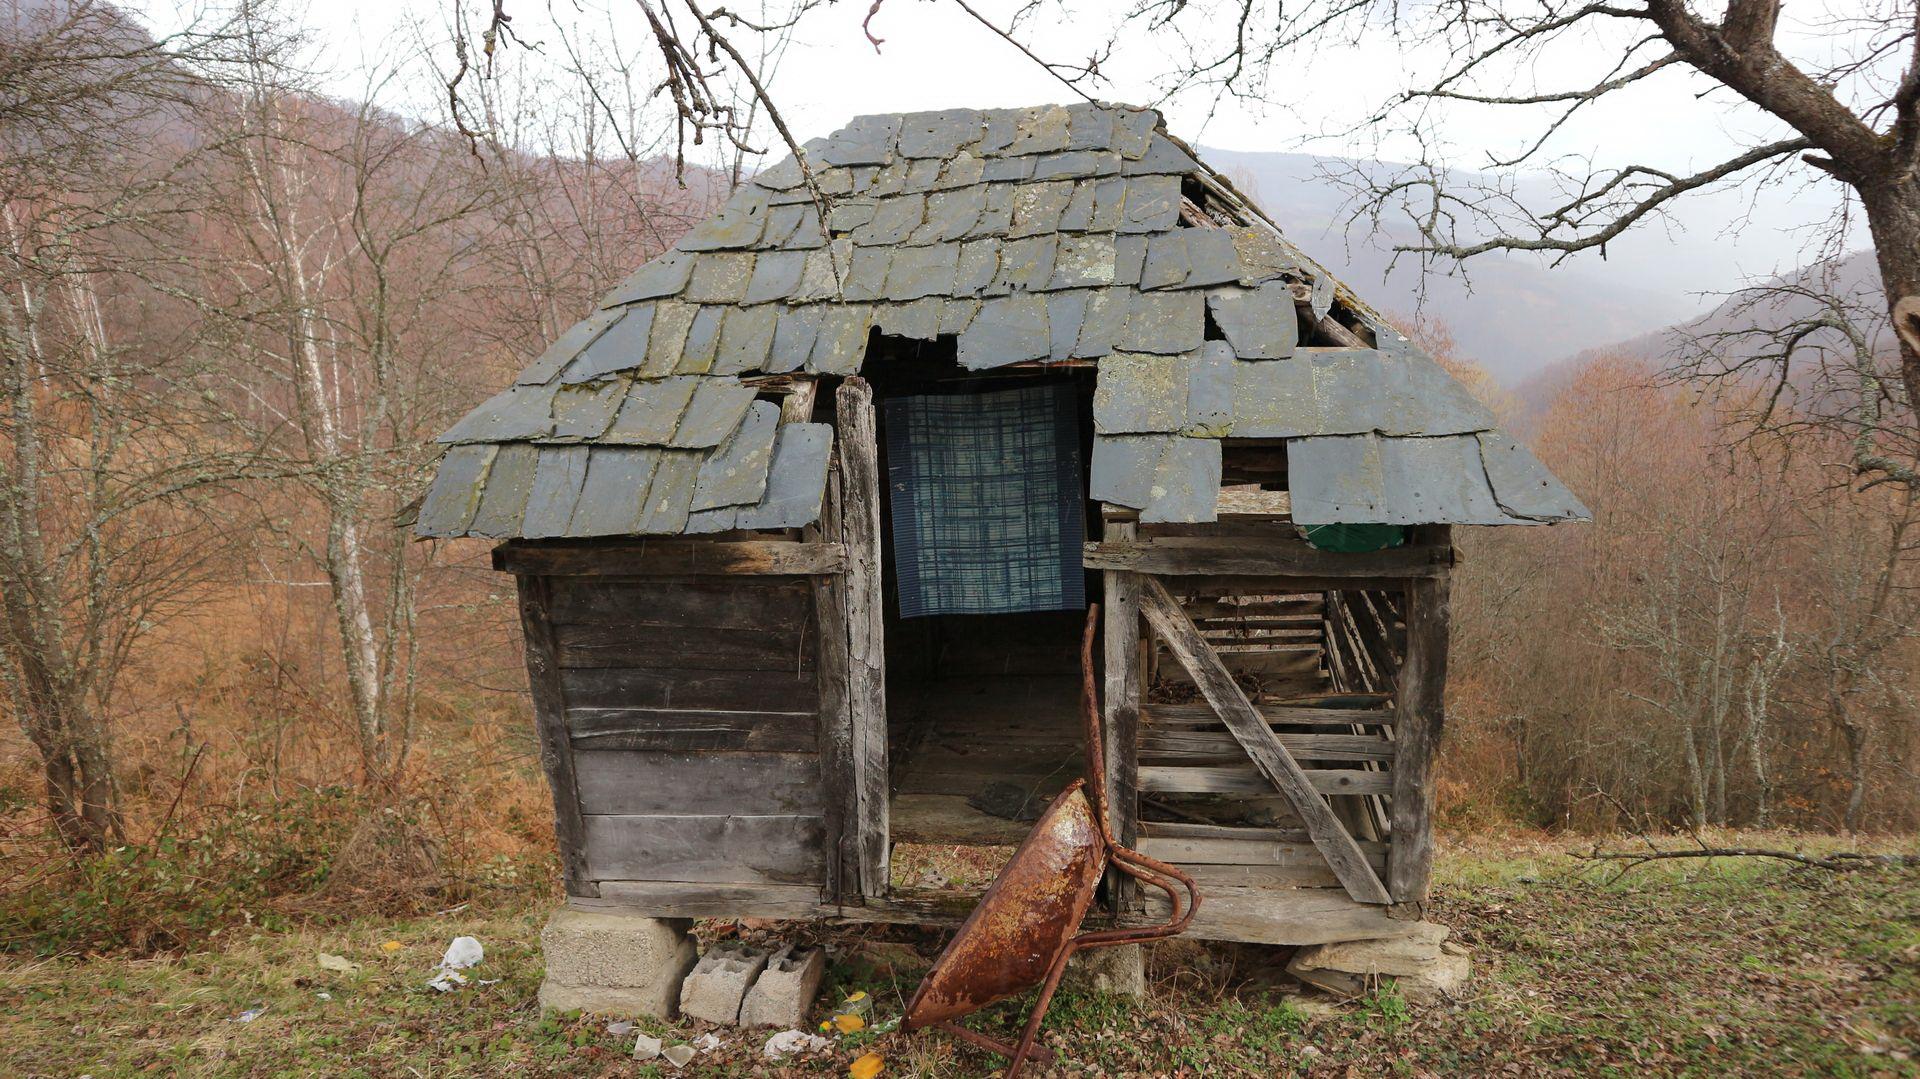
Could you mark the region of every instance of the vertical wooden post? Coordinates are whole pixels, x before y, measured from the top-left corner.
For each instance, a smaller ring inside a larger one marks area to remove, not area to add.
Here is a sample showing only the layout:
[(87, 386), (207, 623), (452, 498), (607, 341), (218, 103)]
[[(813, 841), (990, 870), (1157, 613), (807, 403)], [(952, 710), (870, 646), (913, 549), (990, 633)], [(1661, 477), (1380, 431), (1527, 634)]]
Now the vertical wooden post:
[[(1449, 638), (1450, 575), (1409, 581), (1405, 595), (1406, 655), (1397, 680), (1393, 788), (1388, 883), (1395, 916), (1422, 918), (1429, 894), (1433, 853), (1433, 762), (1444, 730), (1444, 696)], [(1440, 527), (1438, 541), (1445, 542), (1449, 533)]]
[[(853, 822), (857, 819), (853, 781), (852, 733), (848, 681), (849, 670), (845, 578), (841, 573), (815, 575), (812, 579), (816, 633), (818, 641), (817, 682), (819, 689), (820, 766), (825, 796), (825, 827), (834, 845), (828, 853), (825, 900), (834, 903), (860, 904), (858, 864)], [(839, 542), (841, 531), (841, 467), (837, 461), (830, 465), (819, 522), (802, 530), (808, 540)]]
[(541, 752), (541, 761), (551, 788), (555, 812), (555, 829), (563, 871), (563, 883), (569, 896), (598, 898), (598, 884), (589, 878), (585, 847), (585, 830), (575, 775), (573, 753), (566, 725), (565, 702), (550, 611), (550, 580), (543, 576), (515, 575), (523, 630), (524, 653)]
[(869, 385), (857, 376), (846, 378), (835, 395), (841, 466), (841, 538), (847, 549), (845, 581), (848, 651), (848, 694), (851, 722), (855, 818), (852, 823), (861, 892), (867, 896), (883, 896), (888, 889), (889, 787), (884, 671), (884, 618), (881, 571), (880, 481), (876, 422)]
[[(1127, 571), (1108, 570), (1103, 573), (1104, 610), (1103, 637), (1104, 659), (1103, 711), (1105, 767), (1105, 794), (1115, 836), (1124, 846), (1135, 847), (1138, 841), (1138, 758), (1139, 704), (1142, 690), (1138, 575)], [(1132, 542), (1137, 530), (1131, 514), (1103, 507), (1103, 542)], [(1138, 895), (1138, 885), (1127, 875), (1110, 871), (1107, 882), (1117, 908), (1132, 907)]]

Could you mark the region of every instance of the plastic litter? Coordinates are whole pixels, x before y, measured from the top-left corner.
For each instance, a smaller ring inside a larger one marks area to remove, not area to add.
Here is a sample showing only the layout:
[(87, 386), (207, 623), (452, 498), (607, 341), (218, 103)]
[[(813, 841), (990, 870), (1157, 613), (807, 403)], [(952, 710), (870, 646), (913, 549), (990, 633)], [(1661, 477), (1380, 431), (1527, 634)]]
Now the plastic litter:
[(677, 1045), (662, 1050), (661, 1056), (671, 1065), (677, 1069), (685, 1066), (695, 1055), (695, 1050), (689, 1045)]
[(447, 992), (468, 983), (468, 977), (458, 972), (476, 965), (484, 960), (484, 948), (476, 938), (463, 936), (454, 938), (450, 943), (441, 961), (436, 966), (437, 972), (427, 985), (438, 992)]
[(884, 1060), (882, 1056), (875, 1052), (868, 1052), (857, 1059), (849, 1066), (849, 1074), (852, 1079), (873, 1079), (883, 1070)]
[(477, 939), (469, 936), (461, 936), (453, 939), (438, 966), (443, 968), (455, 970), (468, 968), (478, 964), (484, 960), (484, 948)]
[(691, 1043), (694, 1048), (702, 1053), (710, 1052), (720, 1046), (720, 1039), (714, 1034), (710, 1032), (701, 1035)]
[(832, 1044), (825, 1038), (796, 1029), (777, 1032), (768, 1038), (763, 1049), (765, 1057), (776, 1060), (795, 1054), (809, 1054), (826, 1051)]
[(634, 1060), (650, 1060), (660, 1056), (662, 1052), (662, 1043), (660, 1039), (641, 1033), (637, 1037), (632, 1056)]
[(608, 1023), (605, 1028), (607, 1033), (614, 1036), (621, 1037), (633, 1032), (636, 1025), (630, 1021), (621, 1020)]
[(242, 1012), (231, 1021), (241, 1023), (252, 1023), (268, 1010), (269, 1006), (263, 1004)]

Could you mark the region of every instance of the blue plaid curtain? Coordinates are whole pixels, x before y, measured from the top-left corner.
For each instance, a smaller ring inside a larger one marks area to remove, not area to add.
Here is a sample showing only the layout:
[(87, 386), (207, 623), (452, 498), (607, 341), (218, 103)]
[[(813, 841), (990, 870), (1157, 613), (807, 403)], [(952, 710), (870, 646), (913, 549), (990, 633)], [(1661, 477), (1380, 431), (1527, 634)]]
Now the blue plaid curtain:
[(967, 395), (897, 397), (884, 400), (897, 593), (901, 617), (1083, 609), (1085, 604), (1082, 552), (1084, 526), (1077, 402), (1072, 385), (1054, 385)]

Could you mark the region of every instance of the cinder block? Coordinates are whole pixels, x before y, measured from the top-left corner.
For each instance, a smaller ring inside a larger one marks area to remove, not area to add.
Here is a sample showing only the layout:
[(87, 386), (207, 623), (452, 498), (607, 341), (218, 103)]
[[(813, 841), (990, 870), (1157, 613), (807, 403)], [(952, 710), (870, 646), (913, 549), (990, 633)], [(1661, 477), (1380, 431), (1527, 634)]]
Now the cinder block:
[(739, 1020), (741, 1007), (749, 989), (768, 961), (769, 952), (736, 942), (715, 945), (702, 955), (684, 981), (680, 992), (680, 1005), (683, 1015), (716, 1023), (734, 1024)]
[(1144, 960), (1141, 946), (1136, 944), (1077, 951), (1070, 957), (1062, 984), (1082, 989), (1118, 995), (1141, 1001), (1147, 996)]
[(816, 994), (824, 972), (825, 954), (818, 948), (799, 950), (787, 944), (774, 954), (748, 992), (740, 1011), (740, 1023), (745, 1026), (769, 1026), (805, 1029), (812, 1000)]
[(538, 995), (542, 1008), (672, 1018), (685, 972), (695, 965), (695, 947), (687, 932), (692, 922), (681, 919), (656, 919), (638, 915), (592, 912), (563, 908), (552, 916), (540, 935), (547, 973)]

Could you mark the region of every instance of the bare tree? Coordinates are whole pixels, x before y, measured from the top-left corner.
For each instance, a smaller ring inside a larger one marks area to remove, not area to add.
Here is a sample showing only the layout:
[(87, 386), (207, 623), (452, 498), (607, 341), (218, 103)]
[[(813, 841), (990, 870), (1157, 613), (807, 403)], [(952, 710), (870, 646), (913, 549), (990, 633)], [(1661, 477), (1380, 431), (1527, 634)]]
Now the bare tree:
[(93, 852), (124, 837), (112, 739), (115, 683), (137, 642), (178, 608), (220, 554), (206, 504), (221, 481), (248, 473), (252, 457), (243, 447), (206, 441), (193, 344), (164, 334), (166, 305), (159, 288), (178, 217), (177, 170), (189, 152), (168, 136), (191, 90), (175, 64), (185, 38), (157, 44), (129, 27), (113, 8), (79, 1), (0, 9), (0, 616), (0, 675), (12, 710), (40, 759), (51, 820), (69, 848)]
[(473, 220), (498, 198), (457, 138), (432, 127), (397, 122), (369, 100), (351, 111), (334, 106), (295, 80), (285, 59), (296, 46), (264, 11), (250, 6), (243, 13), (229, 96), (203, 111), (220, 164), (208, 174), (215, 189), (209, 217), (216, 241), (202, 260), (208, 276), (202, 302), (208, 316), (228, 329), (232, 357), (222, 382), (229, 420), (238, 438), (257, 440), (295, 487), (262, 492), (263, 522), (288, 551), (287, 573), (320, 572), (329, 599), (364, 782), (388, 785), (406, 766), (416, 706), (415, 627), (417, 579), (425, 561), (392, 524), (402, 505), (420, 489), (432, 452), (426, 441), (445, 425), (457, 400), (441, 371), (466, 358), (453, 351), (467, 339), (421, 324), (461, 288), (458, 270), (473, 259)]

